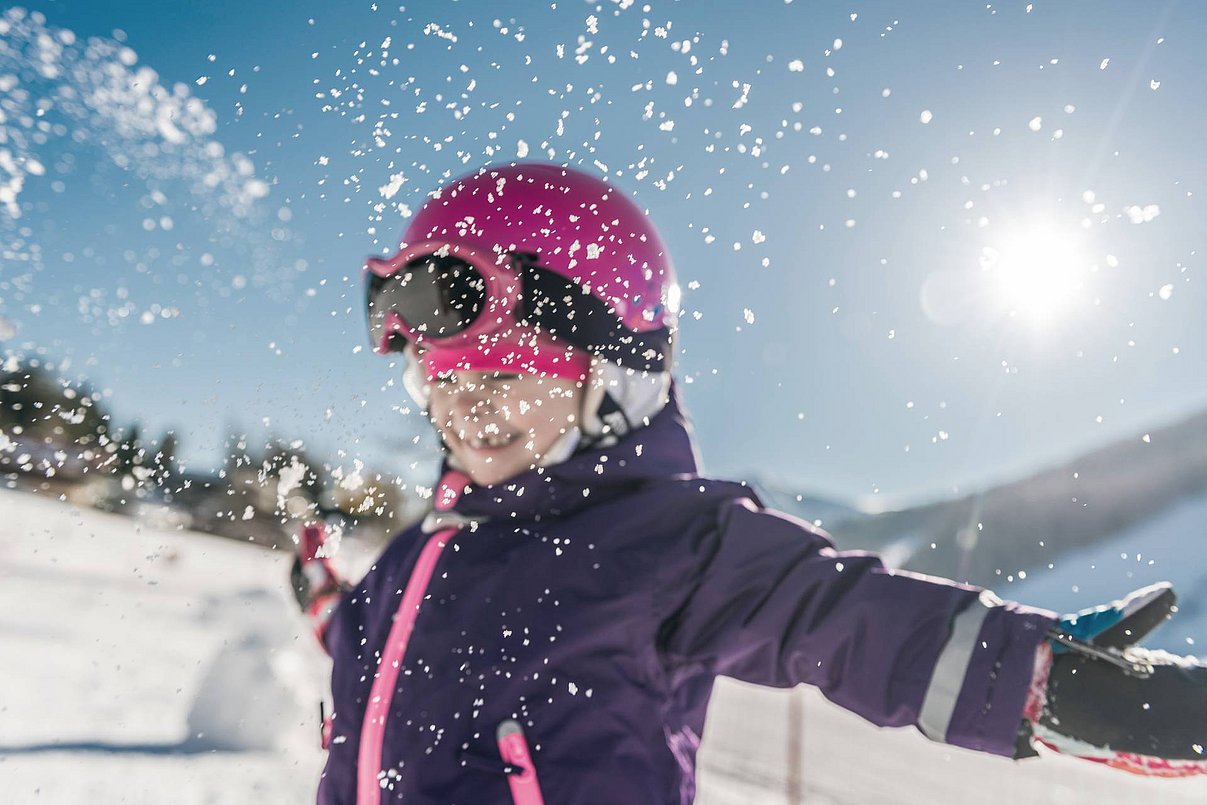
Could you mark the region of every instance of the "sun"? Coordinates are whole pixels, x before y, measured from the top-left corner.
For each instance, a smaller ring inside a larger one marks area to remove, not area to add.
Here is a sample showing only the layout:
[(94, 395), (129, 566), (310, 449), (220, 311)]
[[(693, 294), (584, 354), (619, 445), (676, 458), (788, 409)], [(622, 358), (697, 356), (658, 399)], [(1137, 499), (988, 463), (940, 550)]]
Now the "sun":
[(980, 264), (990, 285), (989, 295), (1009, 315), (1023, 318), (1043, 327), (1067, 315), (1083, 296), (1091, 267), (1075, 231), (1062, 231), (1043, 223), (1010, 232), (982, 249)]

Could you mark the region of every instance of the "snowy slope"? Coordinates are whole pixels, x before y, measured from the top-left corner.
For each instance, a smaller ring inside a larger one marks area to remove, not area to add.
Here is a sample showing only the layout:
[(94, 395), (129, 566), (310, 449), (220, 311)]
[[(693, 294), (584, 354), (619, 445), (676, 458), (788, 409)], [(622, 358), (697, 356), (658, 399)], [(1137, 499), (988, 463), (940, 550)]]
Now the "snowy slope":
[(1207, 621), (1207, 494), (1184, 499), (1159, 516), (1128, 529), (1097, 545), (1066, 554), (1052, 562), (1053, 567), (1032, 570), (1024, 580), (998, 585), (998, 592), (1003, 596), (1065, 613), (1117, 598), (1135, 588), (1163, 580), (1171, 581), (1179, 595), (1179, 613), (1145, 643), (1150, 646), (1184, 654), (1207, 654)]
[[(0, 491), (0, 637), (5, 660), (0, 666), (0, 786), (6, 803), (293, 803), (311, 801), (323, 759), (317, 744), (317, 703), (325, 685), (326, 664), (295, 613), (284, 584), (289, 557), (213, 537), (143, 528), (134, 521), (10, 491)], [(878, 730), (826, 702), (810, 690), (770, 691), (723, 682), (714, 700), (702, 752), (700, 804), (807, 803), (811, 805), (920, 804), (951, 798), (980, 803), (1095, 803), (1149, 801), (1177, 804), (1207, 802), (1207, 781), (1152, 782), (1054, 756), (1022, 765), (932, 744), (911, 730)]]
[[(1133, 532), (1143, 541), (1153, 538), (1149, 526), (1180, 510), (1184, 553), (1190, 562), (1198, 550), (1199, 535), (1207, 532), (1207, 517), (1193, 517), (1195, 501), (1207, 499), (1207, 411), (1178, 422), (1141, 432), (1026, 476), (968, 495), (836, 523), (832, 530), (840, 547), (874, 549), (901, 567), (999, 589), (1022, 570), (1029, 576), (1051, 563), (1061, 567), (1075, 554), (1084, 555)], [(1162, 543), (1174, 547), (1169, 538), (1159, 538)]]
[(131, 520), (10, 491), (0, 492), (0, 633), (5, 659), (0, 665), (0, 784), (5, 802), (184, 803), (248, 802), (295, 803), (311, 799), (322, 759), (317, 744), (317, 708), (325, 674), (322, 658), (286, 596), (287, 557), (213, 537), (148, 529)]
[(752, 485), (765, 506), (778, 510), (829, 529), (854, 521), (867, 519), (870, 515), (852, 504), (812, 494), (803, 494), (790, 484), (765, 474), (752, 473), (740, 476)]

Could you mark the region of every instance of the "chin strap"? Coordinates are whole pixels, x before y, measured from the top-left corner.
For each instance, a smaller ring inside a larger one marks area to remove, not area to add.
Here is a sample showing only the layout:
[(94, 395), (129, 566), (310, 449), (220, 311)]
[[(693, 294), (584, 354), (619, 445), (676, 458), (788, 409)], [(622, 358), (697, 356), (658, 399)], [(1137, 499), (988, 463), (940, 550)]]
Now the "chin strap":
[(583, 432), (582, 447), (608, 447), (630, 432), (648, 425), (650, 420), (668, 404), (672, 377), (670, 371), (644, 371), (626, 368), (614, 363), (596, 360), (584, 393), (582, 428)]

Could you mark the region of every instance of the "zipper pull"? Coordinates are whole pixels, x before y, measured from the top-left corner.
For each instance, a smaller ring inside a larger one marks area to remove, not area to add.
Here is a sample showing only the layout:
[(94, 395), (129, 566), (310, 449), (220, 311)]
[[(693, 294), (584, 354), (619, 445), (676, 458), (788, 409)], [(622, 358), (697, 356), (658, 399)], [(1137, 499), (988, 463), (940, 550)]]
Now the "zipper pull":
[(514, 719), (509, 719), (499, 724), (496, 735), (501, 757), (505, 762), (517, 768), (507, 776), (514, 805), (545, 805), (532, 759), (521, 725)]

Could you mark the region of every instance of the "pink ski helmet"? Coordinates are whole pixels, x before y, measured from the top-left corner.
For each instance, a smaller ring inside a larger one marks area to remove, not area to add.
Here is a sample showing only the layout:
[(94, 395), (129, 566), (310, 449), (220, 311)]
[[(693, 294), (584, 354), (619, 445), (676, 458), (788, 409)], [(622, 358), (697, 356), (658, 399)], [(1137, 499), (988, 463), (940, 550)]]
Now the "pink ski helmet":
[(421, 354), (430, 376), (455, 369), (519, 371), (585, 379), (593, 358), (643, 373), (669, 373), (679, 293), (668, 251), (644, 211), (607, 182), (575, 169), (536, 162), (481, 169), (454, 181), (432, 195), (406, 229), (399, 251), (389, 259), (371, 258), (367, 263), (369, 331), (374, 349), (382, 354), (404, 350), (412, 343)]

